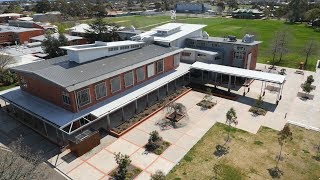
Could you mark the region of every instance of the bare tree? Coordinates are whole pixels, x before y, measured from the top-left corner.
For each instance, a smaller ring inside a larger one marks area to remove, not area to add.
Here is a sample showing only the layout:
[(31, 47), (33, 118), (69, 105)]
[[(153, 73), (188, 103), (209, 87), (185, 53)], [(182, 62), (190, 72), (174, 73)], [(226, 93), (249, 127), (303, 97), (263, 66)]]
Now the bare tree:
[[(272, 56), (272, 65), (275, 65), (276, 63), (280, 63), (282, 59), (283, 55), (287, 54), (289, 50), (288, 45), (289, 45), (290, 37), (290, 33), (285, 29), (278, 31), (274, 34), (271, 45), (269, 50)], [(277, 62), (275, 61), (277, 54), (279, 57), (279, 58)]]
[(304, 64), (305, 68), (308, 62), (308, 58), (313, 55), (317, 55), (318, 51), (318, 43), (313, 39), (311, 39), (311, 40), (307, 42), (303, 50), (304, 55), (305, 53), (306, 58)]
[(230, 108), (226, 114), (226, 122), (228, 125), (228, 136), (226, 142), (226, 143), (230, 140), (230, 136), (231, 126), (233, 124), (237, 125), (238, 124), (236, 111), (235, 110), (234, 108)]
[(23, 144), (22, 138), (18, 138), (17, 140), (13, 142), (9, 145), (9, 149), (0, 149), (0, 179), (20, 180), (41, 179), (47, 179), (49, 175), (49, 167), (44, 164), (44, 160), (41, 152), (32, 153), (31, 149)]
[(13, 57), (5, 54), (2, 54), (0, 51), (0, 73), (2, 70), (3, 72), (5, 68), (9, 65), (15, 63), (15, 61)]

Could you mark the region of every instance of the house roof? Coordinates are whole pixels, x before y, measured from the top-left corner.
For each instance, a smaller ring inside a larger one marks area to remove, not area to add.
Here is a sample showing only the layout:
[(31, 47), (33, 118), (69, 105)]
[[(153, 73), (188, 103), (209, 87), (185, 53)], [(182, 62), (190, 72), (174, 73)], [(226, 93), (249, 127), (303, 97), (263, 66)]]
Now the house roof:
[(15, 67), (11, 69), (18, 72), (29, 73), (65, 88), (68, 91), (72, 91), (89, 85), (114, 76), (127, 71), (131, 70), (135, 68), (155, 61), (163, 58), (167, 56), (175, 54), (181, 52), (182, 50), (177, 48), (171, 47), (164, 47), (156, 45), (149, 45), (141, 48), (116, 55), (99, 59), (85, 63), (79, 64), (73, 61), (69, 61), (68, 56), (64, 56), (51, 59)]
[(4, 25), (0, 25), (0, 33), (9, 32), (16, 32), (14, 33), (25, 32), (38, 30), (42, 30), (43, 29), (35, 28), (26, 28), (20, 27), (10, 26)]
[[(44, 119), (48, 122), (57, 126), (62, 129), (64, 127), (76, 120), (87, 115), (91, 114), (99, 118), (116, 110), (127, 104), (132, 102), (137, 99), (164, 85), (169, 82), (182, 76), (187, 73), (188, 73), (190, 65), (188, 64), (180, 63), (180, 65), (177, 69), (169, 71), (162, 74), (129, 89), (94, 105), (79, 112), (75, 113), (66, 110), (49, 102), (38, 97), (32, 95), (20, 89), (20, 87), (17, 87), (2, 91), (0, 91), (0, 98), (13, 103), (19, 107), (31, 112)], [(42, 64), (46, 62), (47, 61), (42, 61)]]
[[(64, 34), (68, 41), (77, 40), (83, 39), (83, 37), (76, 36), (72, 36), (67, 34)], [(41, 36), (36, 36), (29, 39), (36, 41), (40, 41), (40, 42), (44, 41), (45, 37), (46, 39), (45, 35), (39, 35)], [(59, 35), (59, 33), (55, 33), (51, 35), (57, 39), (58, 39)]]

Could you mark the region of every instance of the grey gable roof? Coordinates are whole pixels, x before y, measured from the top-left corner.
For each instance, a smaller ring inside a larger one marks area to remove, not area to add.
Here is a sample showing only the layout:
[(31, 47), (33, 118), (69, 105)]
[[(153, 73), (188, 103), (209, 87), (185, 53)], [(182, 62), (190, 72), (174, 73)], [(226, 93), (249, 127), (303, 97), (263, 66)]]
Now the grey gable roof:
[(51, 59), (28, 64), (12, 68), (13, 71), (30, 73), (60, 86), (67, 89), (68, 91), (72, 91), (88, 85), (116, 75), (117, 74), (111, 73), (125, 68), (134, 69), (129, 67), (139, 64), (137, 63), (149, 63), (146, 61), (153, 59), (155, 60), (163, 58), (162, 56), (165, 55), (178, 53), (182, 50), (172, 47), (166, 47), (155, 45), (149, 45), (141, 48), (120, 54), (116, 55), (110, 57), (100, 58), (96, 60), (85, 63), (79, 64), (75, 62), (68, 60), (68, 56), (64, 56)]

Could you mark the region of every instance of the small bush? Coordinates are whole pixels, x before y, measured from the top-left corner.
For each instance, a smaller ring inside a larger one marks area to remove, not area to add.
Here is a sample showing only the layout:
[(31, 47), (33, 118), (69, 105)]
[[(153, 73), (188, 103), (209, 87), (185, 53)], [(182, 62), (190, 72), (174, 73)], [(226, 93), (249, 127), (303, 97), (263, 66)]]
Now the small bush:
[(267, 112), (267, 111), (261, 108), (255, 107), (251, 107), (249, 110), (249, 112), (251, 112), (258, 115), (262, 115), (265, 116)]
[(263, 142), (259, 141), (254, 141), (254, 144), (257, 145), (263, 145)]
[(166, 180), (165, 175), (162, 171), (158, 170), (157, 169), (156, 173), (151, 175), (151, 180), (165, 180), (165, 178)]
[(16, 74), (12, 73), (8, 70), (6, 70), (0, 73), (0, 83), (4, 85), (5, 86), (7, 86), (13, 84), (17, 82), (17, 78)]
[(214, 153), (215, 156), (220, 157), (229, 153), (229, 148), (221, 145), (217, 145), (216, 148), (215, 152)]
[(152, 131), (150, 134), (150, 136), (148, 140), (148, 142), (145, 147), (146, 147), (147, 150), (152, 152), (161, 146), (162, 139), (157, 131)]
[(194, 159), (193, 158), (187, 155), (184, 157), (184, 159), (185, 161), (190, 162)]
[(311, 153), (307, 150), (303, 149), (302, 151), (306, 154), (307, 154)]
[(118, 154), (115, 154), (115, 158), (116, 162), (118, 165), (118, 171), (116, 171), (114, 175), (113, 174), (115, 180), (122, 180), (127, 178), (128, 174), (128, 166), (130, 165), (131, 161), (132, 160), (130, 160), (128, 155), (124, 155), (120, 153), (116, 153)]
[(272, 168), (268, 169), (268, 171), (271, 177), (274, 178), (280, 178), (283, 174), (283, 172), (277, 167)]

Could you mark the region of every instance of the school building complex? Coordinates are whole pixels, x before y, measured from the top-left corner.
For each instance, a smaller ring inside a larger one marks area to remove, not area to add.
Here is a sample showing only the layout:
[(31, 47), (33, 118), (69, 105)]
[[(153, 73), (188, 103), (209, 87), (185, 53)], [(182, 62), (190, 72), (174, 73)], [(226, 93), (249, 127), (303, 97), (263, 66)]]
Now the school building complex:
[[(87, 129), (101, 129), (109, 130), (132, 118), (136, 114), (143, 111), (150, 106), (194, 80), (198, 83), (214, 83), (225, 77), (229, 88), (232, 81), (243, 79), (254, 79), (279, 84), (280, 90), (284, 82), (284, 76), (263, 72), (255, 71), (260, 41), (255, 41), (253, 36), (247, 35), (240, 39), (231, 36), (223, 38), (209, 36), (203, 29), (206, 25), (175, 23), (169, 23), (132, 37), (132, 40), (112, 42), (97, 42), (89, 44), (60, 47), (66, 50), (68, 55), (47, 60), (15, 67), (10, 69), (18, 74), (20, 86), (15, 88), (0, 92), (0, 98), (10, 105), (10, 111), (16, 114), (26, 124), (52, 141), (62, 146), (67, 145), (68, 141)], [(277, 101), (281, 99), (281, 90), (279, 94)]]

